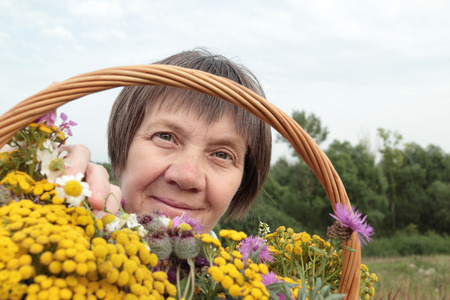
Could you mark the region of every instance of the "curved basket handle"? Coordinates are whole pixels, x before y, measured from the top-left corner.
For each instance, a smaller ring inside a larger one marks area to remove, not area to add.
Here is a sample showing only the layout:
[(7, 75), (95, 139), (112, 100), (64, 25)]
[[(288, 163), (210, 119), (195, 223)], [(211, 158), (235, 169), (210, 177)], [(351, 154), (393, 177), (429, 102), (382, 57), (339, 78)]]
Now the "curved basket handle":
[[(44, 114), (68, 102), (93, 93), (121, 86), (146, 85), (168, 86), (189, 89), (223, 99), (245, 109), (270, 125), (288, 140), (300, 156), (313, 171), (323, 186), (334, 210), (337, 203), (350, 205), (345, 189), (339, 176), (326, 155), (315, 142), (292, 118), (265, 99), (248, 89), (230, 80), (201, 71), (166, 65), (155, 65), (139, 65), (109, 68), (76, 76), (51, 86), (24, 100), (0, 117), (0, 148), (4, 145), (22, 128), (40, 117)], [(352, 239), (345, 244), (349, 247), (358, 251), (351, 252), (344, 249), (343, 271), (339, 291), (347, 295), (346, 299), (357, 299), (359, 294), (361, 257), (360, 246), (354, 233)]]

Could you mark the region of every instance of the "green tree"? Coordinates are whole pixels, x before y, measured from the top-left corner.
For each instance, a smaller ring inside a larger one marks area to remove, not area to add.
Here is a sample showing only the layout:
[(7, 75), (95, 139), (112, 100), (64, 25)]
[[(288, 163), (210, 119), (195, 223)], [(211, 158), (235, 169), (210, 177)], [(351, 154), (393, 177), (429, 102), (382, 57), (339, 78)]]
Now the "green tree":
[(298, 232), (303, 228), (302, 222), (286, 214), (282, 204), (284, 199), (289, 197), (287, 188), (282, 186), (270, 175), (264, 186), (263, 190), (259, 196), (257, 201), (251, 208), (245, 219), (239, 222), (231, 221), (226, 222), (222, 219), (219, 223), (219, 226), (215, 229), (229, 228), (255, 235), (258, 233), (259, 223), (260, 221), (268, 224), (272, 232), (280, 226), (290, 227)]
[(392, 231), (396, 231), (396, 205), (398, 196), (397, 193), (397, 185), (398, 173), (403, 164), (404, 156), (402, 150), (399, 149), (399, 145), (402, 139), (402, 137), (398, 132), (394, 132), (380, 128), (378, 130), (378, 136), (382, 139), (383, 145), (379, 152), (382, 154), (382, 159), (381, 164), (383, 171), (387, 178), (389, 186), (387, 192), (387, 198), (389, 202), (391, 219), (390, 217)]
[[(291, 117), (313, 138), (315, 142), (319, 145), (327, 139), (329, 132), (328, 128), (323, 125), (321, 121), (314, 113), (308, 115), (305, 111), (301, 111), (294, 110)], [(283, 137), (281, 135), (277, 135), (276, 141), (279, 142), (288, 143), (291, 150), (292, 155), (296, 158), (298, 155), (291, 144)]]
[(329, 217), (330, 205), (324, 189), (310, 168), (302, 161), (289, 162), (285, 159), (281, 157), (271, 168), (270, 175), (271, 179), (277, 182), (284, 190), (282, 197), (276, 194), (278, 190), (268, 189), (268, 192), (281, 208), (287, 216), (291, 217), (302, 223), (306, 227), (302, 230), (319, 234), (323, 234), (326, 229), (326, 221)]
[(448, 234), (450, 231), (450, 182), (444, 182), (437, 180), (430, 185), (427, 190), (429, 198), (429, 203), (430, 213), (426, 216), (426, 220), (430, 228), (425, 228), (434, 231), (441, 234)]
[(384, 224), (386, 215), (385, 214), (388, 208), (388, 202), (386, 197), (387, 181), (380, 167), (376, 164), (374, 155), (372, 155), (364, 145), (360, 144), (353, 146), (348, 142), (340, 142), (335, 140), (326, 151), (327, 155), (332, 162), (342, 181), (346, 189), (347, 194), (352, 204), (364, 214), (368, 214), (368, 219), (371, 224), (378, 232), (385, 231)]
[[(397, 206), (399, 213), (397, 219), (398, 227), (402, 228), (414, 223), (422, 233), (431, 230), (438, 232), (445, 232), (441, 225), (445, 223), (447, 218), (441, 212), (448, 212), (448, 206), (443, 200), (446, 196), (446, 184), (450, 181), (448, 175), (449, 171), (447, 163), (449, 157), (438, 147), (430, 144), (426, 149), (414, 143), (405, 145), (403, 153), (404, 156), (403, 165), (399, 170), (397, 178), (397, 185), (398, 201)], [(437, 221), (437, 215), (441, 216), (439, 221)]]

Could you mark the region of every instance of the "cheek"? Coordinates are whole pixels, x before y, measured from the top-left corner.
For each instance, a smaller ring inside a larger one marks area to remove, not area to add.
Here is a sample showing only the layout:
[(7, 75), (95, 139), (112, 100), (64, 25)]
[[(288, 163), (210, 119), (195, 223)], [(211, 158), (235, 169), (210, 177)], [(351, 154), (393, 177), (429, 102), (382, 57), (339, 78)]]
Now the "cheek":
[(215, 199), (216, 208), (217, 207), (224, 212), (228, 207), (232, 199), (236, 193), (241, 183), (242, 179), (242, 172), (233, 172), (233, 174), (229, 174), (229, 176), (223, 176), (215, 181), (214, 188), (211, 192), (211, 199)]
[(155, 167), (148, 167), (154, 165), (149, 159), (149, 155), (142, 155), (142, 152), (137, 151), (131, 147), (129, 154), (129, 158), (125, 169), (122, 173), (121, 180), (121, 187), (124, 199), (128, 202), (132, 201), (134, 202), (139, 200), (139, 195), (143, 192), (150, 182), (151, 182), (156, 178), (156, 174), (157, 170)]

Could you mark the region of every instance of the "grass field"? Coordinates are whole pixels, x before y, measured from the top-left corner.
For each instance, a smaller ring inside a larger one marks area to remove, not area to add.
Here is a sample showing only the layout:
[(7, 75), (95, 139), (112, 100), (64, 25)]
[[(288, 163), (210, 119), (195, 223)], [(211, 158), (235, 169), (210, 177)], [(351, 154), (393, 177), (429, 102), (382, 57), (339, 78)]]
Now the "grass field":
[(387, 258), (369, 258), (363, 257), (362, 261), (369, 269), (370, 273), (376, 273), (379, 280), (375, 286), (376, 293), (373, 299), (385, 299), (389, 300), (394, 299), (398, 300), (401, 299), (416, 300), (420, 299), (435, 300), (450, 300), (450, 256), (446, 255), (440, 255), (438, 256), (414, 256)]

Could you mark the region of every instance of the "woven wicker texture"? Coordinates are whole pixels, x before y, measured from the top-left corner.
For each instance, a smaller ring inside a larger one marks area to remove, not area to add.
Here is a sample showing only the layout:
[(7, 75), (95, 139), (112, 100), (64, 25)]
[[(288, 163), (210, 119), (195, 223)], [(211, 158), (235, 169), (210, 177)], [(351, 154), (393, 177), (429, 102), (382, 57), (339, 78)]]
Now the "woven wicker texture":
[[(165, 65), (134, 65), (136, 66), (117, 67), (105, 69), (76, 76), (57, 84), (51, 86), (24, 100), (0, 117), (0, 148), (14, 136), (17, 131), (46, 113), (68, 102), (93, 93), (117, 87), (137, 85), (160, 85), (191, 89), (203, 93), (228, 101), (247, 110), (269, 124), (289, 141), (300, 156), (314, 172), (326, 191), (333, 209), (337, 203), (350, 204), (347, 194), (338, 174), (325, 154), (308, 134), (289, 116), (272, 104), (252, 91), (230, 80), (200, 71)], [(357, 249), (356, 253), (344, 250), (343, 272), (340, 285), (339, 292), (347, 295), (346, 299), (357, 299), (359, 294), (361, 257), (360, 246), (354, 233), (351, 240), (344, 244), (353, 249)]]

